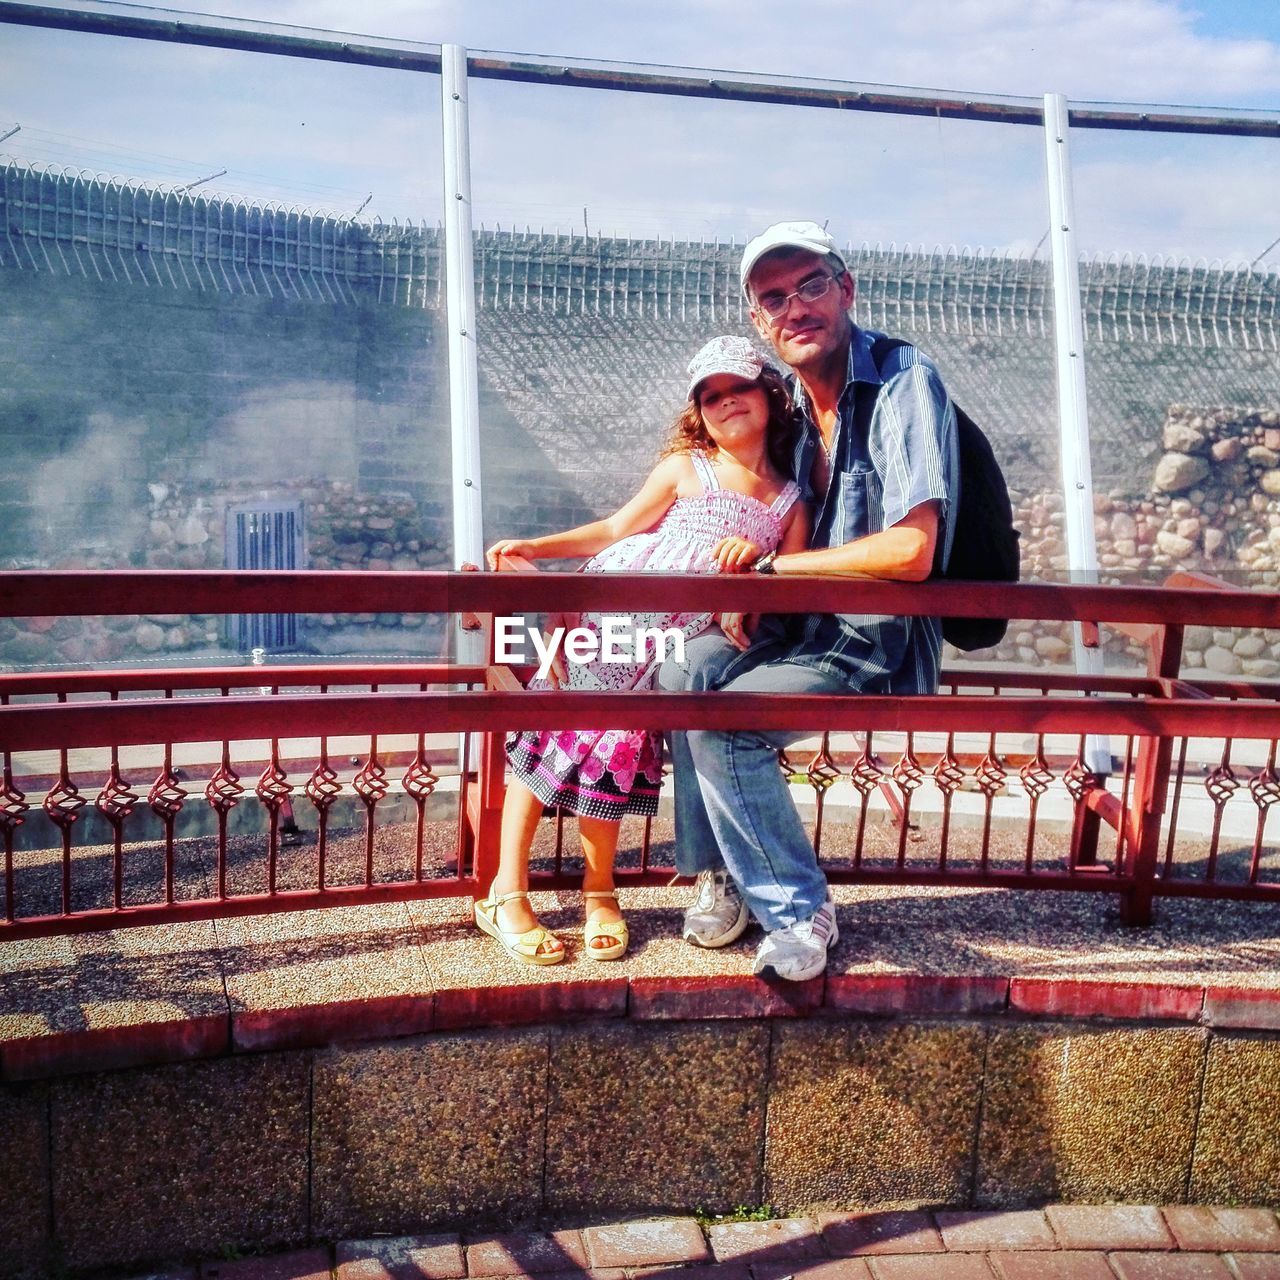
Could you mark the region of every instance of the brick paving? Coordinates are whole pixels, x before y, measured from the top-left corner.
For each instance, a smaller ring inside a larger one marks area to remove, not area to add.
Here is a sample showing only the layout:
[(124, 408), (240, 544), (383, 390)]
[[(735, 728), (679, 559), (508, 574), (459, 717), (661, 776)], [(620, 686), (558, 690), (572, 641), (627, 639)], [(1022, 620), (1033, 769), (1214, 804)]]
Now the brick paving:
[(822, 1214), (819, 1219), (826, 1247), (833, 1256), (853, 1256), (881, 1254), (942, 1252), (946, 1248), (933, 1219), (928, 1213), (913, 1211), (869, 1211), (860, 1213)]
[(588, 1227), (583, 1232), (591, 1267), (638, 1267), (701, 1262), (709, 1260), (710, 1253), (703, 1231), (694, 1218), (658, 1218), (614, 1225)]
[(1257, 1209), (1213, 1208), (1197, 1206), (1170, 1206), (1162, 1212), (1180, 1250), (1220, 1253), (1225, 1252), (1261, 1252), (1280, 1253), (1280, 1223), (1273, 1212)]
[(790, 1218), (763, 1222), (748, 1222), (710, 1225), (707, 1232), (716, 1262), (740, 1260), (761, 1256), (777, 1261), (827, 1257), (816, 1223), (809, 1219)]
[[(466, 1275), (465, 1257), (458, 1236), (434, 1234), (420, 1237), (397, 1237), (341, 1242), (336, 1246), (336, 1274), (339, 1280), (459, 1280)], [(278, 1280), (294, 1280), (282, 1276)]]
[(1110, 1261), (1121, 1280), (1234, 1280), (1225, 1263), (1215, 1255), (1202, 1253), (1117, 1253), (1111, 1255)]
[(1070, 1249), (1139, 1250), (1154, 1251), (1174, 1248), (1175, 1242), (1159, 1209), (1151, 1206), (1119, 1205), (1054, 1205), (1044, 1211), (1062, 1248)]
[(1270, 1254), (1243, 1254), (1233, 1251), (1228, 1257), (1240, 1280), (1280, 1280), (1280, 1253)]
[(803, 1276), (805, 1280), (874, 1280), (869, 1264), (862, 1259), (848, 1258), (832, 1259), (808, 1259), (802, 1263), (777, 1261), (773, 1263), (755, 1264), (750, 1268), (754, 1280), (783, 1280), (787, 1277)]
[(1048, 1205), (1044, 1210), (974, 1211), (891, 1210), (832, 1213), (759, 1222), (701, 1224), (692, 1217), (661, 1217), (555, 1230), (427, 1235), (351, 1240), (234, 1261), (217, 1260), (138, 1273), (138, 1280), (297, 1280), (623, 1280), (1280, 1280), (1280, 1218), (1269, 1208)]
[(993, 1253), (987, 1255), (999, 1280), (1115, 1280), (1115, 1275), (1104, 1253), (1093, 1251), (1060, 1251), (1052, 1253), (1041, 1252)]
[(977, 1211), (967, 1212), (937, 1213), (936, 1218), (946, 1250), (956, 1252), (978, 1252), (1056, 1249), (1057, 1242), (1043, 1212), (1035, 1210), (994, 1213)]
[(495, 1236), (468, 1244), (466, 1248), (467, 1272), (468, 1277), (516, 1277), (585, 1269), (589, 1264), (581, 1233), (573, 1229), (547, 1233), (537, 1232), (516, 1233)]
[(871, 1265), (876, 1280), (993, 1280), (993, 1272), (985, 1256), (977, 1254), (948, 1254), (944, 1255), (890, 1255), (877, 1257)]

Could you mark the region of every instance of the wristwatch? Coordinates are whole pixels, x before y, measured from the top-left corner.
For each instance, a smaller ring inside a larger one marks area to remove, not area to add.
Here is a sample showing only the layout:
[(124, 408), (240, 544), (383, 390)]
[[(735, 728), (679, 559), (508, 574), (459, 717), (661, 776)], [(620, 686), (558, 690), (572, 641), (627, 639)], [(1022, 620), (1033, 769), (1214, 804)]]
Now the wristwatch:
[(753, 568), (755, 572), (760, 574), (771, 575), (775, 574), (774, 562), (777, 555), (777, 551), (771, 551), (754, 562)]

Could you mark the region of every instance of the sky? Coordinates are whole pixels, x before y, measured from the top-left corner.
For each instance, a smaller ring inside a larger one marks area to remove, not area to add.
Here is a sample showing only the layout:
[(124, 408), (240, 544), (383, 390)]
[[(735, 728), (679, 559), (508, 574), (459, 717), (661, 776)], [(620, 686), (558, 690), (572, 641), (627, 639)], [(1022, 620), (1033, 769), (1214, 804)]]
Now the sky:
[[(1043, 251), (1047, 226), (1043, 133), (1038, 128), (473, 81), (470, 88), (473, 218), (478, 225), (696, 239), (742, 239), (776, 218), (807, 216), (826, 222), (840, 241)], [(975, 0), (808, 0), (803, 6), (747, 0), (370, 0), (203, 0), (202, 11), (267, 22), (505, 51), (1015, 95), (1065, 94), (1072, 100), (1246, 108), (1280, 116), (1280, 3), (1272, 0)], [(0, 154), (156, 181), (188, 183), (226, 169), (203, 188), (389, 220), (438, 222), (441, 206), (440, 84), (434, 76), (0, 24), (0, 134), (20, 124)], [(1076, 129), (1070, 139), (1079, 246), (1087, 252), (1164, 254), (1280, 264), (1280, 139), (1195, 138)], [(135, 8), (82, 1), (83, 9)]]

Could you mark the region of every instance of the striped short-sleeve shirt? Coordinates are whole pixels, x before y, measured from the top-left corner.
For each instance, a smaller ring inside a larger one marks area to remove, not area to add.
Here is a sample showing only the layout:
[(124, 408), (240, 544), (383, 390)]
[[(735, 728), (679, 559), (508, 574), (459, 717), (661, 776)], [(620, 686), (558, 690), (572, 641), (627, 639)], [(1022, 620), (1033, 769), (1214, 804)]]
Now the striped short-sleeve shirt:
[[(940, 503), (939, 539), (943, 564), (950, 551), (959, 480), (955, 411), (934, 363), (909, 344), (892, 348), (877, 369), (871, 346), (883, 335), (855, 327), (850, 346), (847, 381), (839, 403), (839, 417), (831, 452), (831, 480), (826, 494), (820, 498), (811, 490), (811, 469), (821, 438), (804, 391), (796, 381), (793, 395), (799, 426), (793, 469), (814, 514), (810, 548), (835, 547), (898, 524), (914, 508), (930, 500)], [(942, 642), (940, 619), (933, 617), (817, 614), (775, 619), (758, 639), (777, 646), (770, 658), (820, 668), (860, 691), (908, 694), (933, 692), (937, 688)]]

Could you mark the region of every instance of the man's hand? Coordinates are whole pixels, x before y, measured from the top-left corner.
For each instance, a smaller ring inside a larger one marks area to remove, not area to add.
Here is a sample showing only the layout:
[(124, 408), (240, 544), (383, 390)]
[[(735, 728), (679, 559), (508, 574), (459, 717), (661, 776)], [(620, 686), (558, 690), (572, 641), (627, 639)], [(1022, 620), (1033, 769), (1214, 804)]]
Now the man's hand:
[(730, 573), (740, 572), (750, 567), (762, 555), (760, 546), (742, 537), (732, 536), (721, 539), (713, 548), (712, 555), (721, 572)]
[(758, 624), (760, 615), (756, 613), (725, 612), (712, 617), (717, 622), (726, 637), (734, 646), (743, 651), (749, 647), (752, 636)]

